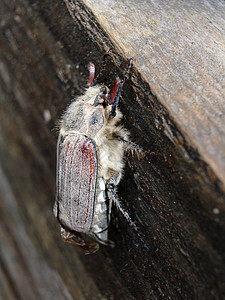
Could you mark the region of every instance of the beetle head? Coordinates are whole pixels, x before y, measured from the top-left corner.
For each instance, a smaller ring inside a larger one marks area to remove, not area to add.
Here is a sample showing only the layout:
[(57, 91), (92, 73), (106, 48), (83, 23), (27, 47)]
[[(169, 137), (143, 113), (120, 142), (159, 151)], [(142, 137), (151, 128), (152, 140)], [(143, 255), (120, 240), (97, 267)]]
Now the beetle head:
[[(130, 71), (130, 69), (132, 65), (133, 59), (131, 58), (127, 69), (122, 81), (121, 81), (118, 76), (114, 81), (111, 91), (109, 93), (107, 88), (103, 86), (101, 87), (99, 92), (94, 101), (94, 106), (102, 105), (105, 107), (109, 105), (112, 105), (111, 111), (109, 115), (110, 120), (116, 116), (116, 111), (120, 97), (122, 92), (123, 86), (127, 78)], [(93, 87), (91, 86), (95, 85), (96, 80), (95, 79), (94, 81), (95, 73), (95, 66), (93, 63), (89, 63), (89, 76), (88, 87)], [(96, 79), (99, 77), (97, 75)]]

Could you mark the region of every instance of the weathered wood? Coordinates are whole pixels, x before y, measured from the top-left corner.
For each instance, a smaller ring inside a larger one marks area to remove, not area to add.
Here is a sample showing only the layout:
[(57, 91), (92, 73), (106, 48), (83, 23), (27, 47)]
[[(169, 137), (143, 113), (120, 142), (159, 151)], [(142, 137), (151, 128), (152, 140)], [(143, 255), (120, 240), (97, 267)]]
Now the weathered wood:
[[(0, 60), (0, 264), (0, 296), (4, 299), (194, 299), (223, 299), (225, 291), (225, 233), (224, 176), (225, 172), (224, 145), (223, 65), (224, 51), (223, 47), (224, 2), (194, 2), (163, 1), (145, 2), (141, 5), (133, 1), (31, 1), (27, 0), (1, 1)], [(115, 77), (122, 74), (130, 56), (136, 59), (130, 78), (125, 86), (120, 107), (124, 115), (124, 126), (130, 130), (132, 140), (157, 153), (139, 160), (128, 154), (125, 172), (118, 193), (131, 215), (150, 250), (146, 249), (137, 234), (117, 211), (113, 210), (110, 238), (117, 244), (114, 249), (102, 246), (99, 252), (86, 258), (74, 245), (64, 244), (60, 237), (58, 225), (52, 213), (55, 190), (55, 155), (57, 134), (53, 132), (56, 121), (70, 102), (72, 96), (82, 93), (87, 80), (87, 66), (89, 61), (93, 61), (99, 69), (103, 55), (108, 48), (112, 48), (112, 59), (100, 80), (110, 84)]]
[[(84, 2), (94, 15), (101, 26), (110, 37), (117, 49), (127, 57), (135, 57), (135, 66), (139, 71), (151, 88), (151, 92), (156, 96), (173, 117), (188, 141), (199, 153), (204, 160), (209, 164), (225, 186), (225, 134), (224, 117), (225, 113), (224, 98), (225, 88), (224, 90), (225, 54), (224, 48), (225, 8), (224, 1), (209, 1), (206, 6), (205, 1), (189, 1), (185, 3), (180, 3), (176, 1), (145, 1), (140, 4), (137, 0), (116, 1), (104, 0), (84, 0)], [(180, 143), (172, 132), (167, 132), (169, 139), (175, 144)], [(73, 15), (73, 5), (77, 2), (65, 0), (69, 10)], [(87, 22), (87, 14), (80, 12), (80, 22)], [(79, 14), (78, 5), (75, 5), (74, 15)], [(94, 32), (93, 26), (90, 31)]]

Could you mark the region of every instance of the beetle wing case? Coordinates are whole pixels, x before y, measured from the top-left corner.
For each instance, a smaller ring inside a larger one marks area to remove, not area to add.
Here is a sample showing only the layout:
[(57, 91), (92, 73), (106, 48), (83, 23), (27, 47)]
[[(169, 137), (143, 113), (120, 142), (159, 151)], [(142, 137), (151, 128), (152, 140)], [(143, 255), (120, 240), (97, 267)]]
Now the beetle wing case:
[(87, 232), (91, 230), (94, 209), (97, 174), (97, 154), (96, 147), (91, 139), (89, 139), (83, 135), (75, 133), (59, 137), (58, 148), (58, 180), (57, 193), (59, 209), (58, 210), (58, 218), (61, 224), (70, 229), (79, 232)]

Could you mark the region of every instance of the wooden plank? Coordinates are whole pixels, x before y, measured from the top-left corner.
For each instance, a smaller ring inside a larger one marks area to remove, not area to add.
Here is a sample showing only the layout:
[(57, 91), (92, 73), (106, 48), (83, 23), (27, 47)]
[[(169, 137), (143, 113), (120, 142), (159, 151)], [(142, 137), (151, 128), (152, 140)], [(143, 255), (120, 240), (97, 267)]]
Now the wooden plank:
[[(214, 23), (203, 26), (198, 44), (201, 50), (201, 38), (210, 33), (208, 28), (220, 28), (222, 3), (218, 12), (214, 7), (222, 2), (204, 4), (191, 2), (180, 7), (176, 1), (168, 3), (144, 2), (146, 12), (149, 4), (159, 23), (160, 35), (152, 36), (154, 51), (148, 45), (149, 39), (146, 40), (146, 52), (141, 39), (134, 41), (124, 48), (125, 39), (116, 41), (123, 36), (123, 30), (127, 28), (127, 39), (136, 29), (127, 20), (136, 17), (138, 23), (141, 16), (141, 8), (136, 9), (135, 2), (96, 2), (99, 6), (96, 14), (95, 3), (80, 1), (30, 1), (26, 0), (8, 1), (0, 0), (0, 9), (2, 13), (0, 36), (1, 43), (0, 64), (0, 263), (0, 296), (4, 299), (153, 299), (220, 299), (224, 297), (225, 262), (225, 198), (221, 176), (209, 159), (209, 148), (205, 147), (207, 155), (203, 155), (200, 146), (206, 138), (200, 136), (198, 144), (192, 136), (200, 121), (191, 126), (190, 107), (187, 98), (190, 92), (199, 105), (191, 114), (201, 116), (205, 124), (200, 107), (204, 100), (197, 89), (197, 70), (193, 68), (193, 81), (184, 65), (189, 66), (182, 51), (175, 58), (173, 52), (155, 51), (167, 41), (164, 32), (175, 32), (171, 40), (175, 45), (180, 43), (179, 22), (184, 26), (181, 17), (160, 19), (160, 8), (164, 14), (171, 8), (174, 16), (176, 11), (188, 14), (187, 23), (198, 19), (195, 13), (190, 12), (202, 10), (205, 16), (211, 15)], [(102, 56), (111, 47), (112, 56), (101, 79), (110, 85), (117, 74), (121, 77), (127, 64), (127, 58), (134, 56), (136, 60), (129, 79), (125, 85), (120, 108), (124, 115), (123, 125), (131, 132), (131, 139), (145, 148), (157, 153), (139, 160), (128, 153), (126, 157), (126, 168), (118, 192), (122, 202), (128, 209), (150, 251), (145, 248), (140, 238), (119, 212), (113, 209), (109, 237), (117, 244), (114, 249), (102, 246), (99, 252), (86, 258), (74, 245), (64, 244), (60, 237), (59, 227), (52, 212), (55, 195), (55, 158), (57, 134), (53, 132), (56, 121), (71, 101), (71, 96), (81, 94), (86, 84), (88, 75), (87, 65), (90, 61), (94, 62), (98, 71), (102, 63)], [(209, 67), (209, 81), (200, 80), (205, 99), (213, 90), (213, 75), (218, 80), (220, 75), (215, 74), (222, 66), (222, 60), (220, 65), (208, 64), (216, 50), (209, 48), (209, 61), (205, 54), (200, 61), (204, 68)], [(137, 41), (144, 56), (124, 51), (132, 46), (137, 49)], [(105, 24), (111, 19), (111, 28), (106, 28), (99, 16), (100, 12), (105, 18)], [(119, 13), (121, 34), (114, 21)], [(214, 99), (222, 92), (219, 80)], [(218, 119), (216, 114), (213, 131), (218, 132)], [(211, 140), (214, 146), (222, 149), (222, 144)], [(148, 50), (153, 59), (146, 60)], [(149, 27), (156, 26), (150, 19)], [(199, 132), (208, 130), (203, 125)], [(214, 160), (216, 166), (221, 157)], [(169, 66), (166, 74), (165, 63)], [(134, 9), (131, 15), (131, 3)], [(186, 53), (191, 50), (184, 47)], [(219, 47), (218, 56), (222, 53)], [(193, 61), (197, 64), (193, 53)], [(210, 108), (208, 100), (206, 106)]]
[[(225, 184), (225, 100), (224, 96), (225, 48), (224, 30), (225, 26), (225, 6), (224, 1), (190, 1), (186, 2), (172, 1), (145, 1), (141, 3), (135, 0), (118, 1), (102, 0), (84, 0), (85, 5), (89, 8), (98, 22), (113, 42), (118, 51), (126, 57), (135, 57), (134, 65), (149, 85), (152, 92), (168, 111), (188, 141), (200, 154), (203, 160), (207, 162), (221, 181)], [(171, 132), (167, 135), (173, 143), (177, 143), (176, 137)], [(65, 0), (70, 10), (76, 1)], [(163, 130), (167, 131), (166, 125)]]

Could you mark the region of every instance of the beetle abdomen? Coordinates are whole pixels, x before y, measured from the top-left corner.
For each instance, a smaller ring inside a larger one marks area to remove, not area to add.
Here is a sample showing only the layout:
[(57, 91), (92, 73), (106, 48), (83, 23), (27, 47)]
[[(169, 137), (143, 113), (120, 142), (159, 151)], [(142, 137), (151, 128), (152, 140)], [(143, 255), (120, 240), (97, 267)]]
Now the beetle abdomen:
[(108, 237), (108, 229), (110, 218), (110, 206), (108, 202), (107, 204), (106, 198), (106, 194), (105, 190), (106, 190), (105, 180), (101, 177), (97, 179), (97, 182), (96, 195), (95, 202), (94, 213), (92, 226), (92, 230), (91, 230), (95, 235), (97, 238), (99, 242), (107, 243)]

